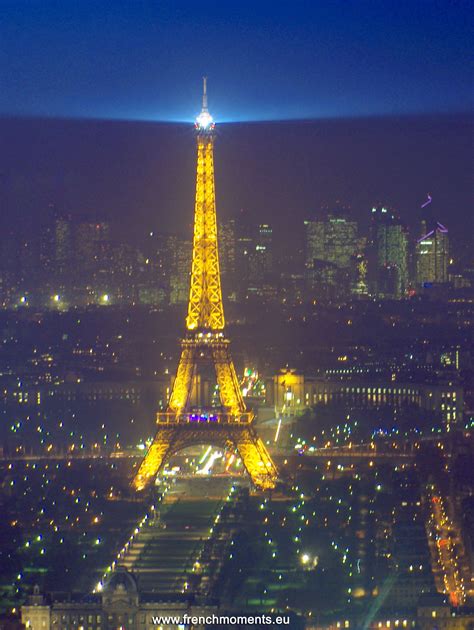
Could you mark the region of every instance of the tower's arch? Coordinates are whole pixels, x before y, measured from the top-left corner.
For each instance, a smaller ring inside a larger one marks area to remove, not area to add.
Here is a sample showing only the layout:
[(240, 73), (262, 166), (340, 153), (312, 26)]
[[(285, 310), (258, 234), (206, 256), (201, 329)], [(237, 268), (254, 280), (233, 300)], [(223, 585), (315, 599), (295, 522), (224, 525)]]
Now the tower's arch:
[(159, 426), (157, 433), (142, 462), (134, 480), (134, 487), (138, 490), (144, 489), (156, 476), (173, 456), (189, 447), (209, 444), (223, 450), (227, 449), (235, 451), (241, 459), (244, 467), (255, 485), (263, 489), (270, 489), (275, 486), (277, 475), (276, 469), (263, 442), (258, 436), (249, 422), (241, 425), (216, 422), (216, 424), (201, 423), (191, 426), (182, 423), (172, 426)]

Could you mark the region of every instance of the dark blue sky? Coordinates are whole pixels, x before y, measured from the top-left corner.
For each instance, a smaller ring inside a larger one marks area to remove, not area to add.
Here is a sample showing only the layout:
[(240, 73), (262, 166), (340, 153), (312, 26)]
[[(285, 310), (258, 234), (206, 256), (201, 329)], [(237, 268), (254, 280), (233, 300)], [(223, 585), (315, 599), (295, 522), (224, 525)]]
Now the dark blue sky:
[(0, 114), (164, 120), (190, 120), (197, 113), (201, 74), (209, 75), (210, 107), (217, 121), (307, 118), (437, 112), (457, 112), (473, 109), (472, 74), (469, 69), (470, 30), (472, 3), (453, 0), (378, 0), (246, 1), (144, 1), (40, 0), (2, 0), (0, 22)]

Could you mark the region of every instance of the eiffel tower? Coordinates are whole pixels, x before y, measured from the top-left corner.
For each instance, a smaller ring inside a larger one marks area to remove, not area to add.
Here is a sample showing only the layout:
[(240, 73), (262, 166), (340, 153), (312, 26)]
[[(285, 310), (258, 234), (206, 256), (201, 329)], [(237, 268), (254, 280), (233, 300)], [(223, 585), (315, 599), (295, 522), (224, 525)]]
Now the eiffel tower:
[[(215, 125), (207, 107), (206, 77), (204, 78), (202, 110), (195, 123), (197, 143), (197, 168), (192, 265), (188, 310), (186, 321), (186, 335), (181, 342), (181, 355), (166, 412), (157, 412), (157, 432), (132, 482), (133, 489), (140, 491), (150, 485), (167, 460), (178, 451), (193, 445), (210, 444), (223, 449), (230, 449), (238, 453), (255, 486), (261, 489), (274, 489), (278, 475), (277, 470), (263, 442), (258, 436), (253, 425), (254, 415), (245, 405), (230, 352), (229, 341), (224, 334), (225, 324), (219, 266), (214, 179), (214, 161), (213, 154)], [(209, 388), (203, 387), (205, 373), (214, 371), (220, 404), (209, 404)]]

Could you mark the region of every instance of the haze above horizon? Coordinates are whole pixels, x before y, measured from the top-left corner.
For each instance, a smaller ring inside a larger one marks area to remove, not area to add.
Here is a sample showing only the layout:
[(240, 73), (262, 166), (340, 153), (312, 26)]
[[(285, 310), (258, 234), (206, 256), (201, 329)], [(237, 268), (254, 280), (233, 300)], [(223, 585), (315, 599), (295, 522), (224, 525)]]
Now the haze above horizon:
[(290, 6), (283, 2), (198, 3), (193, 1), (152, 3), (123, 1), (87, 3), (61, 3), (20, 0), (2, 3), (3, 18), (0, 24), (0, 114), (181, 122), (190, 122), (199, 111), (202, 74), (209, 75), (209, 105), (217, 122), (226, 122), (329, 118), (468, 111), (473, 110), (472, 75), (468, 64), (470, 11), (468, 2), (371, 1), (318, 3), (302, 1)]

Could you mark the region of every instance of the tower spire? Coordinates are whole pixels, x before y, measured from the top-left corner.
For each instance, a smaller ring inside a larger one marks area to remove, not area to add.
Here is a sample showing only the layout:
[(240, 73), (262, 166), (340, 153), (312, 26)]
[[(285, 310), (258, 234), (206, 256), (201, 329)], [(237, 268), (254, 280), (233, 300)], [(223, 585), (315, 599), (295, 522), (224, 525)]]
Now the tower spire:
[(207, 77), (203, 75), (203, 86), (202, 107), (202, 112), (208, 112), (207, 88)]
[(214, 124), (213, 119), (208, 110), (207, 85), (207, 77), (204, 75), (203, 80), (202, 108), (202, 109), (199, 115), (197, 116), (195, 125), (198, 133), (212, 133), (214, 129)]

